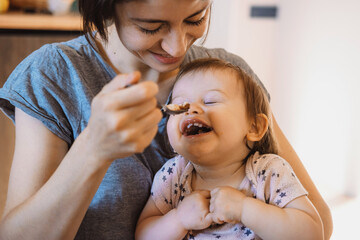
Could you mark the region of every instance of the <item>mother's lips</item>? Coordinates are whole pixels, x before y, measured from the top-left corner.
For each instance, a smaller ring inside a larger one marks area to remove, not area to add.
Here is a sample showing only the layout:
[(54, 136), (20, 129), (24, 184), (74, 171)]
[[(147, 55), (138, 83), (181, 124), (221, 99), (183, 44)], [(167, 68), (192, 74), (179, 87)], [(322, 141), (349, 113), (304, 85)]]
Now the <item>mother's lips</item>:
[(171, 55), (165, 54), (160, 54), (152, 52), (151, 53), (154, 57), (155, 59), (164, 64), (170, 64), (175, 63), (181, 60), (183, 58), (181, 57), (172, 57)]

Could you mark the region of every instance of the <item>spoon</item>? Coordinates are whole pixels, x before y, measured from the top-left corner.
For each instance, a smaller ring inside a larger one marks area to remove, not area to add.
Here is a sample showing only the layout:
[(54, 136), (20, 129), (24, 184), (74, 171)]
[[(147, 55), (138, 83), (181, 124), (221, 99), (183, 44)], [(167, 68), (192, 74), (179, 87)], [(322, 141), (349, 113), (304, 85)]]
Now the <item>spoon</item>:
[[(161, 111), (169, 115), (175, 115), (184, 113), (188, 111), (190, 107), (190, 104), (186, 102), (183, 102), (185, 103), (179, 105), (177, 104), (173, 104), (161, 105), (159, 102), (157, 105), (158, 109), (159, 107)], [(128, 84), (124, 87), (126, 88), (130, 87), (134, 84)]]
[(186, 102), (184, 103), (179, 105), (177, 104), (172, 104), (162, 105), (161, 107), (161, 111), (167, 114), (171, 115), (175, 115), (187, 112), (189, 110), (190, 106), (190, 104)]

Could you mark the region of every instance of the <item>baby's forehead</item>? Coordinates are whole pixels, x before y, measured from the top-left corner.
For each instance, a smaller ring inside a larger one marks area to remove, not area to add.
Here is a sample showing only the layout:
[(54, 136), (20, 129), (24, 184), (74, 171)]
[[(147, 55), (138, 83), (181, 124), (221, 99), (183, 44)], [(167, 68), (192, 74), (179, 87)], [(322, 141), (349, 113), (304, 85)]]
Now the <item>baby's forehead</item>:
[(202, 81), (203, 81), (205, 85), (207, 81), (217, 81), (222, 82), (227, 81), (231, 81), (235, 80), (235, 82), (241, 82), (239, 75), (235, 69), (229, 67), (221, 66), (216, 66), (214, 67), (209, 67), (197, 69), (194, 69), (185, 73), (184, 73), (177, 79), (176, 83), (181, 82), (190, 82), (195, 80)]
[(235, 71), (230, 68), (204, 68), (200, 69), (196, 69), (182, 74), (175, 84), (173, 89), (173, 93), (177, 96), (186, 95), (192, 95), (205, 94), (206, 92), (213, 91), (226, 92), (231, 95), (239, 93), (239, 89), (242, 93), (243, 85), (238, 83), (240, 82)]

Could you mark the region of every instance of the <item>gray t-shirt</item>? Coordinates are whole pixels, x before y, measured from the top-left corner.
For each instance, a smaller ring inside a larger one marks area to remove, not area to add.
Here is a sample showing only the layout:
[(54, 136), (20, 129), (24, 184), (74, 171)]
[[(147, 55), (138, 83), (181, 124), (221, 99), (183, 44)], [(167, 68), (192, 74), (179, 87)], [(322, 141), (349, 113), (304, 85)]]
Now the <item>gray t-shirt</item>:
[[(97, 95), (104, 85), (117, 75), (114, 71), (90, 45), (83, 36), (67, 42), (48, 44), (34, 52), (18, 65), (0, 91), (0, 107), (14, 122), (14, 113), (15, 107), (38, 119), (51, 131), (71, 146), (74, 141), (87, 125), (91, 111), (90, 107), (92, 99)], [(165, 126), (166, 119), (164, 117), (159, 124), (159, 131), (149, 147), (142, 153), (127, 158), (115, 160), (108, 170), (102, 182), (89, 207), (77, 234), (76, 239), (134, 239), (134, 233), (137, 219), (148, 198), (153, 178), (158, 169), (169, 159), (173, 156), (166, 137)], [(245, 62), (240, 58), (221, 49), (208, 49), (193, 45), (189, 50), (185, 59), (184, 64), (198, 58), (209, 57), (221, 58), (241, 67), (258, 81), (256, 76)]]

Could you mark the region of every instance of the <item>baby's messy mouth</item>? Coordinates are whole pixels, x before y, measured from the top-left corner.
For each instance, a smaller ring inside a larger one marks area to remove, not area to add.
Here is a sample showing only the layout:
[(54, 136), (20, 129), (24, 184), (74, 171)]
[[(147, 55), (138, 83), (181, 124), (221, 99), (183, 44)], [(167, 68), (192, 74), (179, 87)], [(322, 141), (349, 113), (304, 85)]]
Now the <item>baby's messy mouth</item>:
[(205, 123), (199, 120), (195, 119), (191, 119), (183, 122), (181, 129), (183, 135), (186, 136), (190, 136), (197, 135), (209, 132), (213, 130), (212, 127), (209, 126)]

